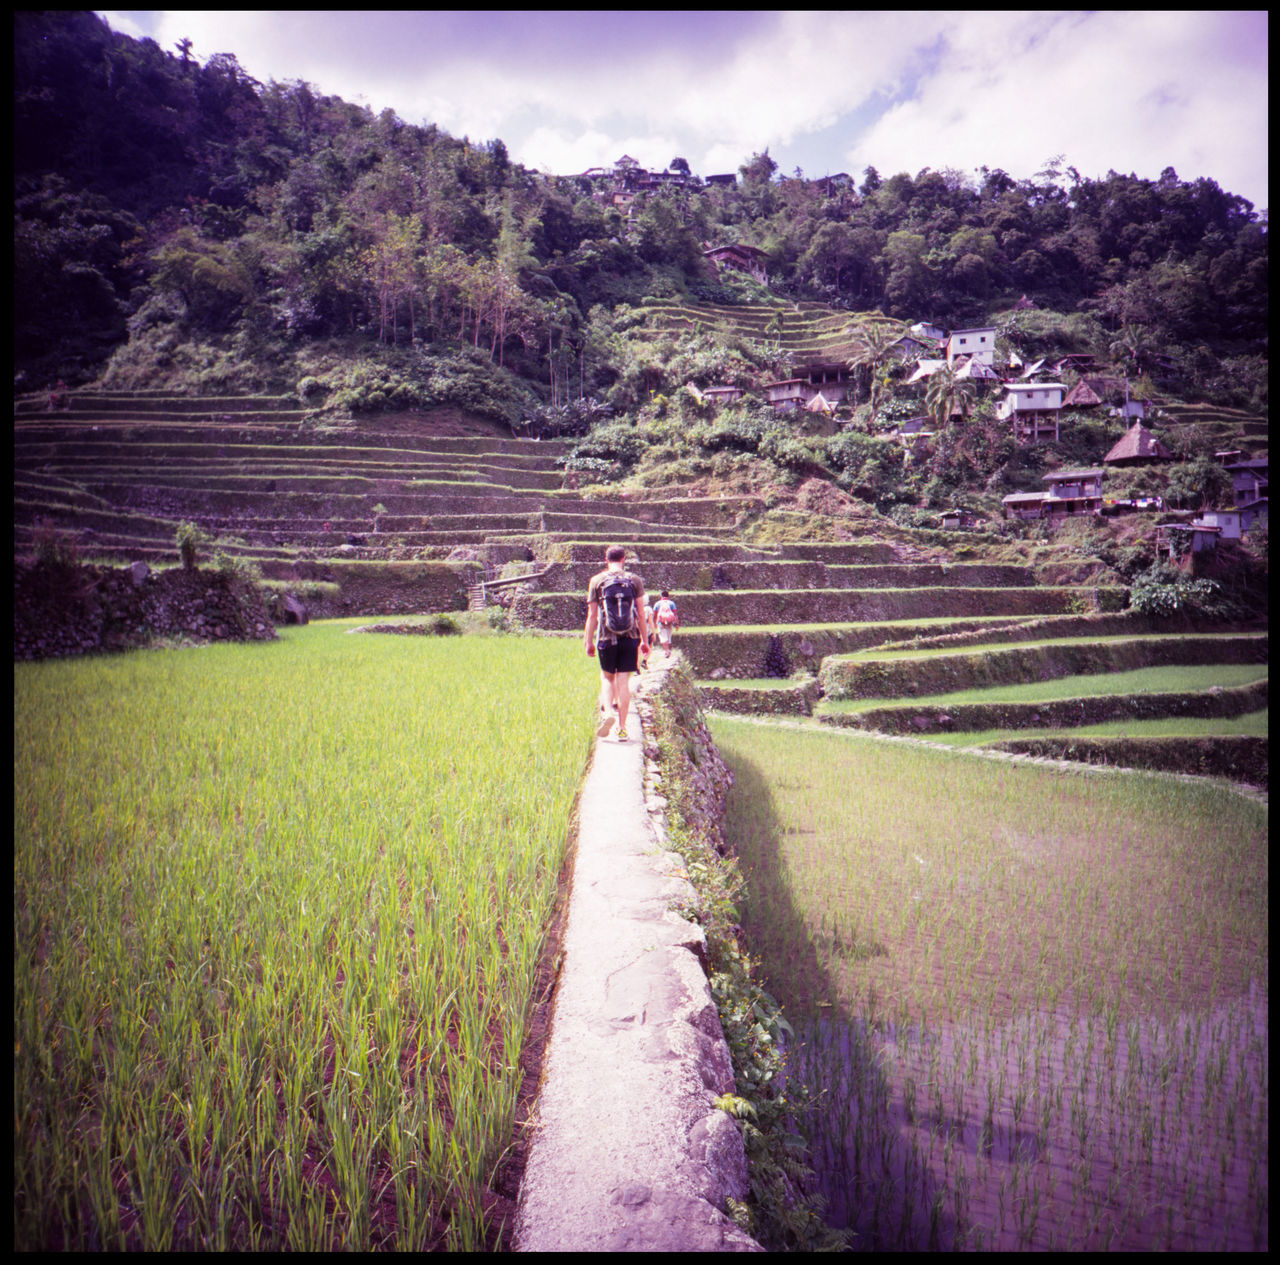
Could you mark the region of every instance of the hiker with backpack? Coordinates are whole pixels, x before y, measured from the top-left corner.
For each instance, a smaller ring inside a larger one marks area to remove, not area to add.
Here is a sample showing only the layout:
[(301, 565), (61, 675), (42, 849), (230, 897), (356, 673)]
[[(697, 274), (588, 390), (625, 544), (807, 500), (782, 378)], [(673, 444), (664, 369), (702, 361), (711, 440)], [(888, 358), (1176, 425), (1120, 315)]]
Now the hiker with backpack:
[(606, 569), (591, 577), (587, 593), (588, 611), (583, 635), (587, 655), (598, 657), (601, 672), (600, 721), (597, 732), (602, 738), (607, 735), (615, 722), (615, 708), (619, 741), (628, 741), (627, 724), (630, 701), (629, 676), (637, 671), (639, 653), (648, 653), (648, 628), (645, 616), (643, 584), (639, 577), (625, 569), (625, 548), (613, 546), (606, 551)]
[(659, 601), (653, 606), (653, 620), (656, 625), (659, 640), (665, 651), (665, 656), (669, 658), (671, 654), (671, 641), (673, 632), (679, 629), (679, 623), (676, 603), (670, 596), (669, 591), (663, 589)]

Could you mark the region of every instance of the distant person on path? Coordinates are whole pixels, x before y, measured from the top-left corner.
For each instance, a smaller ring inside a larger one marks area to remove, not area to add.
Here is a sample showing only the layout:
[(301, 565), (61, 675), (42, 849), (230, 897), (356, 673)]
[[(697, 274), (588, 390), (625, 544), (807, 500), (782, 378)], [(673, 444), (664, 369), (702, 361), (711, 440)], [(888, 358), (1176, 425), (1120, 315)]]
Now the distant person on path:
[(49, 395), (49, 407), (51, 411), (62, 410), (69, 407), (68, 390), (64, 381), (59, 379)]
[(639, 653), (648, 653), (648, 626), (646, 622), (643, 582), (625, 568), (625, 548), (613, 545), (606, 552), (606, 568), (590, 579), (587, 596), (588, 609), (584, 635), (585, 650), (589, 656), (598, 656), (601, 675), (599, 736), (606, 737), (615, 722), (615, 708), (619, 741), (628, 741), (627, 724), (630, 701), (629, 676), (637, 671)]
[(654, 605), (653, 610), (659, 639), (664, 648), (666, 657), (670, 658), (671, 652), (672, 633), (679, 629), (679, 623), (676, 603), (670, 596), (668, 591), (663, 589), (659, 601)]

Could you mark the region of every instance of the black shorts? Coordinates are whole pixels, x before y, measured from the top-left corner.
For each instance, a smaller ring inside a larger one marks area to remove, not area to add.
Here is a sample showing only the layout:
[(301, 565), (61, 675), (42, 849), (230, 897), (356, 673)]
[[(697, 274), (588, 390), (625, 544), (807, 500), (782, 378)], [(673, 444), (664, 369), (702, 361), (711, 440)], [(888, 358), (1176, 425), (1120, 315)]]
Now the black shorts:
[(630, 638), (620, 637), (614, 642), (597, 642), (597, 652), (601, 671), (612, 674), (617, 672), (635, 673), (638, 669), (639, 638)]

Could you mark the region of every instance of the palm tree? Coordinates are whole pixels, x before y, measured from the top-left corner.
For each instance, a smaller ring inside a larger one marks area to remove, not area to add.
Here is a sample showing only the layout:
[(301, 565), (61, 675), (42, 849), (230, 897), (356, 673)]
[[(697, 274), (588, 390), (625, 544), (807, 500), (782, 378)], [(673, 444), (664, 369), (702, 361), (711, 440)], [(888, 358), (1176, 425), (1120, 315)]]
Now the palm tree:
[(953, 416), (958, 413), (963, 418), (967, 416), (976, 394), (974, 386), (970, 380), (958, 378), (954, 370), (949, 366), (943, 365), (931, 376), (926, 392), (926, 406), (938, 429), (945, 427)]
[(1157, 360), (1157, 344), (1147, 327), (1137, 324), (1125, 324), (1110, 344), (1109, 350), (1115, 361), (1132, 370), (1135, 377), (1145, 376), (1154, 367)]
[(882, 367), (892, 354), (901, 337), (892, 326), (876, 324), (850, 327), (848, 331), (852, 353), (848, 363), (851, 370), (866, 370), (873, 422), (887, 390), (887, 384), (881, 371)]

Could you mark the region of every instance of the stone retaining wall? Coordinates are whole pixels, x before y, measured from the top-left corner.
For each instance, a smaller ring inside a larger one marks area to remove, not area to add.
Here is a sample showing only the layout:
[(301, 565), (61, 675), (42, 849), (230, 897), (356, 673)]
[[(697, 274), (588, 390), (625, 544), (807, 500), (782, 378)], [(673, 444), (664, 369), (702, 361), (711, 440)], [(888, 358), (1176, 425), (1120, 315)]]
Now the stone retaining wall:
[(1019, 646), (968, 654), (943, 654), (925, 658), (908, 657), (858, 660), (830, 659), (822, 666), (821, 677), (825, 694), (832, 699), (916, 697), (1039, 680), (1170, 665), (1264, 663), (1268, 662), (1268, 638), (1264, 635), (1134, 637), (1119, 641)]
[(1012, 740), (996, 744), (997, 749), (1031, 756), (1073, 760), (1126, 768), (1139, 768), (1225, 778), (1269, 790), (1269, 742), (1267, 738), (1239, 735), (1234, 736), (1143, 738), (1079, 738), (1065, 736)]
[(1176, 717), (1231, 717), (1258, 710), (1268, 706), (1268, 682), (1200, 691), (1103, 695), (1028, 703), (974, 703), (942, 707), (937, 705), (880, 707), (858, 712), (825, 713), (820, 719), (827, 724), (897, 734), (989, 730), (993, 729), (1074, 727), (1118, 720), (1132, 721)]
[[(687, 592), (677, 593), (682, 623), (698, 626), (820, 624), (890, 621), (949, 616), (1043, 615), (1065, 613), (1098, 599), (1101, 590), (1085, 589), (931, 587), (915, 589), (854, 589)], [(531, 595), (519, 610), (519, 617), (532, 627), (551, 629), (581, 627), (585, 621), (586, 605), (584, 593)]]
[[(682, 653), (698, 679), (760, 679), (770, 675), (769, 655), (780, 651), (785, 661), (784, 676), (799, 668), (817, 673), (825, 657), (869, 648), (889, 642), (908, 641), (919, 634), (921, 627), (915, 623), (830, 626), (824, 628), (792, 629), (781, 628), (776, 634), (765, 629), (721, 631), (699, 628), (684, 630), (676, 635)], [(955, 629), (991, 627), (979, 620), (955, 620), (944, 626)]]
[(58, 658), (147, 645), (157, 638), (182, 638), (198, 642), (272, 640), (277, 635), (260, 591), (215, 571), (177, 569), (154, 573), (142, 562), (126, 569), (18, 562), (14, 574), (14, 660)]

